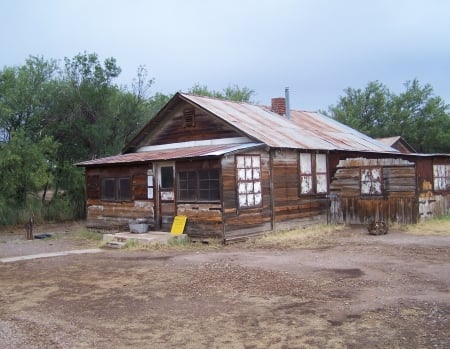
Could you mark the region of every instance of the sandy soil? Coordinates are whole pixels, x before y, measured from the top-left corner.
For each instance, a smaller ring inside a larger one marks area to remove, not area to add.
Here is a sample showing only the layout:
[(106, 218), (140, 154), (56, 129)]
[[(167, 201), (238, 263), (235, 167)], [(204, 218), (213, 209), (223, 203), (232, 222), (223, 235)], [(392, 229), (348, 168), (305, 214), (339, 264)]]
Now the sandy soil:
[[(109, 250), (93, 255), (75, 255), (0, 264), (0, 348), (317, 348), (450, 348), (450, 236), (417, 236), (394, 231), (382, 236), (370, 236), (362, 229), (347, 230), (338, 233), (325, 243), (306, 248), (263, 248), (250, 244), (183, 250)], [(76, 249), (88, 247), (71, 233), (71, 229), (63, 228), (57, 239), (25, 241), (16, 233), (0, 232), (0, 257), (43, 252), (53, 248)]]

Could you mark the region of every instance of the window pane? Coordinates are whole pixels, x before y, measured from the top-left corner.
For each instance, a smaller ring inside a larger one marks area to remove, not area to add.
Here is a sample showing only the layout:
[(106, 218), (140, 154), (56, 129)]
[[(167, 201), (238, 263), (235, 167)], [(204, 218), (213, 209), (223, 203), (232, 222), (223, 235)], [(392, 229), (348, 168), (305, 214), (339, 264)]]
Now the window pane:
[(242, 207), (247, 207), (247, 195), (243, 194), (245, 195), (239, 195), (239, 206)]
[(203, 170), (199, 171), (200, 184), (199, 199), (202, 200), (219, 200), (220, 196), (219, 185), (219, 170)]
[(311, 154), (309, 153), (301, 153), (300, 156), (300, 170), (301, 174), (312, 174), (311, 159)]
[(160, 171), (161, 175), (161, 188), (166, 189), (172, 189), (173, 187), (173, 167), (171, 166), (167, 166), (169, 167), (161, 167)]
[(115, 179), (113, 178), (103, 178), (102, 183), (102, 199), (109, 200), (115, 200)]
[(259, 194), (255, 194), (254, 198), (255, 202), (255, 205), (260, 205), (262, 202), (262, 197), (261, 193), (257, 193)]
[(238, 193), (241, 194), (246, 194), (246, 184), (241, 182), (241, 183), (238, 184)]
[(259, 168), (260, 166), (260, 157), (258, 156), (253, 156), (252, 159), (252, 167), (255, 168)]
[(245, 156), (244, 158), (245, 164), (245, 168), (251, 168), (252, 166), (252, 157), (250, 156)]
[(246, 167), (244, 165), (244, 158), (246, 157), (242, 156), (237, 156), (236, 159), (236, 164), (237, 168), (242, 168)]
[(323, 175), (317, 175), (316, 180), (317, 178), (316, 185), (316, 192), (319, 193), (325, 193), (328, 191), (327, 186), (327, 175), (325, 174)]
[(121, 178), (119, 179), (118, 180), (119, 187), (118, 194), (118, 199), (121, 200), (131, 200), (131, 183), (130, 178)]
[(261, 193), (261, 182), (257, 181), (255, 181), (254, 184), (254, 193)]
[(301, 194), (308, 194), (312, 193), (313, 189), (312, 184), (312, 176), (301, 176)]
[(326, 155), (324, 154), (316, 154), (316, 173), (325, 173), (327, 172), (326, 159)]
[(179, 172), (179, 192), (180, 200), (187, 200), (191, 201), (196, 200), (197, 183), (197, 179), (196, 172), (194, 171), (187, 171), (183, 172)]

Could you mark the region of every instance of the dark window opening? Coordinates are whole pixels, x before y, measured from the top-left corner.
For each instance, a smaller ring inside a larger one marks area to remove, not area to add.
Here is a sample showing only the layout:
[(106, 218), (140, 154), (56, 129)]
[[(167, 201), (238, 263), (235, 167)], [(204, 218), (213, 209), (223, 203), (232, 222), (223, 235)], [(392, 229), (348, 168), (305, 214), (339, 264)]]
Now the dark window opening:
[(219, 170), (215, 169), (211, 169), (209, 170), (201, 170), (185, 171), (179, 172), (178, 177), (179, 184), (178, 189), (179, 200), (186, 201), (217, 201), (220, 199)]
[(102, 188), (101, 199), (111, 201), (127, 201), (131, 200), (132, 195), (131, 194), (131, 182), (129, 177), (124, 177), (120, 178), (102, 178)]
[(172, 166), (168, 166), (166, 167), (162, 167), (160, 168), (161, 180), (161, 189), (170, 190), (172, 190), (174, 181), (173, 168)]

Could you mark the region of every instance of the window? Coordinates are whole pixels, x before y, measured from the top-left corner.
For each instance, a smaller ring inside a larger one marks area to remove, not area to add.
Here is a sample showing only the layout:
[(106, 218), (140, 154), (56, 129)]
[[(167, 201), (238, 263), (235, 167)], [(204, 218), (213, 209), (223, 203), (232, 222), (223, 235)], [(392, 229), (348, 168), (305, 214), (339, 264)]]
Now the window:
[(162, 167), (160, 168), (161, 180), (161, 189), (166, 190), (172, 190), (173, 188), (173, 184), (174, 180), (173, 175), (173, 166), (165, 166), (167, 167)]
[(437, 191), (450, 191), (450, 165), (433, 165), (434, 185), (434, 190)]
[(262, 203), (261, 180), (260, 157), (259, 155), (240, 155), (236, 157), (237, 179), (238, 200), (239, 208), (244, 208), (259, 207)]
[(361, 174), (361, 194), (370, 196), (373, 195), (382, 195), (382, 167), (372, 167), (370, 168), (361, 168), (360, 172)]
[(102, 188), (101, 199), (111, 201), (127, 201), (131, 200), (131, 182), (129, 177), (124, 177), (120, 178), (102, 178)]
[(300, 159), (299, 163), (300, 171), (300, 195), (317, 194), (324, 194), (328, 192), (327, 160), (326, 154), (314, 153), (300, 153)]
[(219, 180), (219, 170), (215, 169), (211, 169), (207, 170), (180, 171), (178, 175), (178, 183), (179, 200), (186, 201), (216, 201), (220, 199)]

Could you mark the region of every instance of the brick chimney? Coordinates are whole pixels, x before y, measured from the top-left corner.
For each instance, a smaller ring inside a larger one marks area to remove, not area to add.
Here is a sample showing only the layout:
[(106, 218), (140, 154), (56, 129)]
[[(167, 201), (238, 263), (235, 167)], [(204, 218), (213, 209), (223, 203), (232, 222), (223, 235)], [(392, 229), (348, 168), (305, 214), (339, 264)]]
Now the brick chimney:
[(271, 103), (271, 110), (276, 113), (282, 116), (284, 116), (286, 113), (286, 102), (285, 98), (281, 97), (277, 98), (272, 98)]

